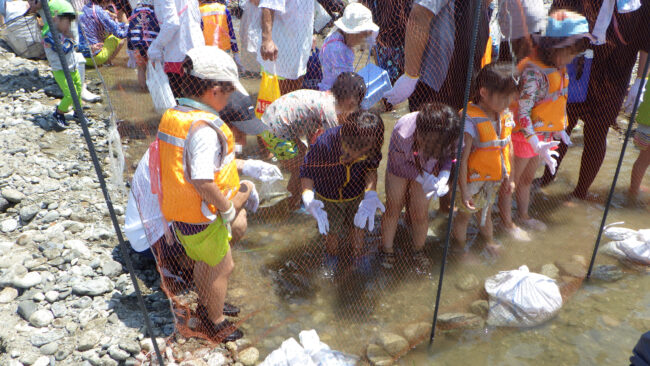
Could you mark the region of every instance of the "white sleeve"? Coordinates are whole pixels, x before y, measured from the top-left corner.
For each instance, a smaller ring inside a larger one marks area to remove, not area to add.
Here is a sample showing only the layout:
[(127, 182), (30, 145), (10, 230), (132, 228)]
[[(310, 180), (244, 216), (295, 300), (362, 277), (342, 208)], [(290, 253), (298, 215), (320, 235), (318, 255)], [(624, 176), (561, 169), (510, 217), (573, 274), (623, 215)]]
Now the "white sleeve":
[[(431, 11), (434, 15), (438, 15), (439, 12), (446, 6), (447, 6), (450, 1), (451, 0), (415, 0), (415, 2), (414, 3), (424, 7)], [(467, 1), (465, 0), (455, 0), (458, 1)]]
[(171, 0), (154, 0), (154, 11), (157, 19), (160, 25), (160, 31), (155, 39), (149, 47), (162, 49), (171, 41), (180, 28), (180, 24), (178, 15), (178, 11), (176, 8), (175, 1)]
[[(260, 0), (259, 7), (260, 8), (267, 8), (281, 13), (285, 13), (286, 11), (286, 0)], [(296, 5), (298, 4), (293, 4)]]
[(466, 117), (465, 123), (465, 127), (464, 132), (469, 134), (475, 141), (478, 137), (477, 132), (474, 124), (471, 119), (471, 117)]
[(220, 160), (221, 145), (216, 131), (209, 126), (200, 127), (189, 136), (189, 140), (186, 148), (188, 149), (188, 163), (190, 167), (191, 179), (196, 180), (213, 180), (216, 167)]

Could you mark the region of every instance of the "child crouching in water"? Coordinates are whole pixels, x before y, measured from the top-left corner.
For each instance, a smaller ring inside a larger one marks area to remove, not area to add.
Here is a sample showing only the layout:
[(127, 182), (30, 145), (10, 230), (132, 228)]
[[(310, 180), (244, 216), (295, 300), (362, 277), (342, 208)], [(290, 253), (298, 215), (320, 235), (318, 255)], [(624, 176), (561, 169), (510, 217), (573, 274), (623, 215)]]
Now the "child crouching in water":
[(464, 144), (458, 179), (460, 192), (456, 197), (457, 213), (454, 221), (453, 232), (456, 244), (451, 251), (461, 257), (465, 257), (465, 249), (468, 223), (473, 213), (479, 213), (480, 231), (486, 242), (486, 250), (493, 255), (499, 254), (500, 246), (494, 242), (491, 209), (497, 191), (502, 187), (499, 198), (512, 193), (514, 186), (511, 174), (512, 154), (511, 132), (515, 124), (508, 107), (518, 94), (517, 71), (510, 64), (488, 64), (479, 71), (476, 80), (476, 88), (473, 100), (467, 107), (467, 117), (465, 121)]
[(127, 45), (128, 49), (135, 52), (138, 80), (139, 85), (142, 90), (147, 90), (146, 82), (147, 52), (151, 43), (155, 40), (160, 30), (158, 21), (154, 13), (153, 0), (139, 0), (138, 5), (134, 10), (129, 20), (129, 24), (127, 36), (128, 40)]
[(429, 202), (432, 197), (444, 196), (449, 190), (448, 182), (452, 161), (460, 132), (460, 119), (455, 110), (445, 104), (435, 103), (424, 105), (419, 112), (413, 112), (402, 117), (396, 124), (392, 133), (389, 146), (387, 171), (385, 180), (387, 209), (382, 219), (382, 266), (388, 269), (392, 268), (396, 260), (393, 247), (393, 243), (401, 210), (406, 205), (412, 231), (414, 268), (417, 273), (428, 274), (430, 263), (424, 252), (424, 248), (428, 226), (428, 212)]
[(379, 199), (376, 191), (377, 183), (377, 169), (381, 160), (381, 148), (383, 144), (384, 124), (380, 117), (368, 112), (355, 112), (349, 116), (343, 125), (326, 130), (311, 147), (300, 169), (301, 184), (303, 189), (302, 198), (306, 210), (317, 220), (319, 232), (325, 236), (325, 258), (324, 263), (325, 277), (333, 277), (338, 267), (338, 257), (341, 253), (343, 244), (351, 242), (356, 266), (363, 266), (369, 263), (363, 261), (362, 257), (365, 229), (373, 231), (376, 210), (384, 211), (384, 207)]

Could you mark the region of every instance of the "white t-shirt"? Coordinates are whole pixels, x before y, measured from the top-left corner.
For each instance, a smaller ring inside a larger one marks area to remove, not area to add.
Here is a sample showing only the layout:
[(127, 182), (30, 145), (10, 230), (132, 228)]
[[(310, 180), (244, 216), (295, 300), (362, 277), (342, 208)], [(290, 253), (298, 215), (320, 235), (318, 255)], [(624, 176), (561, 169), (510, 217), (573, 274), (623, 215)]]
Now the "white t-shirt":
[[(192, 129), (188, 136), (186, 144), (186, 156), (190, 166), (190, 178), (193, 180), (213, 180), (215, 172), (219, 170), (221, 163), (222, 146), (217, 131), (207, 125), (203, 124)], [(183, 160), (184, 170), (187, 171), (186, 159)]]
[(278, 56), (275, 62), (261, 60), (261, 43), (257, 56), (258, 61), (266, 71), (271, 73), (275, 72), (278, 76), (288, 79), (294, 80), (306, 74), (307, 68), (307, 63), (311, 53), (312, 44), (314, 16), (314, 0), (260, 0), (259, 7), (274, 10), (272, 33), (272, 38), (278, 49)]
[(164, 62), (183, 62), (188, 51), (198, 46), (203, 46), (205, 42), (201, 28), (201, 16), (197, 0), (154, 0), (154, 11), (160, 25), (160, 31), (155, 40), (151, 43), (150, 47), (156, 48), (160, 48), (164, 57)]

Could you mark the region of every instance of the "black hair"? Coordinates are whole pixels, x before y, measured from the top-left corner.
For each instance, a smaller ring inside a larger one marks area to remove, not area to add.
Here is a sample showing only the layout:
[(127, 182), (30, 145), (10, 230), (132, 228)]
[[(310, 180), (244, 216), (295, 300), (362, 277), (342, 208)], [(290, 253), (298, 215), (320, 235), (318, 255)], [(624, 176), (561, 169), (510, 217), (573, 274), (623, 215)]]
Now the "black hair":
[(519, 73), (515, 66), (510, 63), (504, 62), (489, 63), (479, 71), (475, 79), (475, 86), (472, 100), (475, 104), (480, 102), (480, 89), (483, 88), (487, 89), (491, 93), (496, 93), (504, 95), (508, 95), (520, 92), (519, 79)]
[(60, 14), (56, 16), (67, 19), (71, 22), (75, 21), (76, 17), (76, 15), (72, 13), (62, 13), (64, 14)]
[(365, 82), (361, 76), (353, 72), (345, 72), (338, 75), (331, 89), (330, 89), (337, 102), (340, 102), (352, 98), (356, 99), (360, 105), (366, 93), (366, 87)]
[[(460, 135), (460, 118), (458, 114), (451, 106), (437, 102), (424, 104), (421, 108), (416, 117), (416, 127), (415, 134), (425, 140), (432, 137), (433, 133), (438, 135), (438, 144), (430, 147), (429, 151), (422, 151), (426, 158), (435, 158), (440, 161), (445, 161), (453, 159), (455, 147)], [(419, 148), (415, 142), (413, 146), (414, 151), (418, 151)], [(417, 163), (419, 159), (415, 159)], [(421, 170), (420, 166), (417, 170)]]
[(538, 59), (543, 63), (547, 65), (556, 67), (554, 61), (556, 53), (561, 50), (569, 48), (573, 50), (577, 53), (581, 53), (589, 48), (590, 42), (588, 38), (583, 38), (576, 40), (576, 42), (571, 45), (565, 47), (557, 48), (551, 46), (556, 42), (553, 40), (549, 40), (548, 38), (542, 37), (539, 42), (536, 49)]
[(369, 144), (374, 144), (369, 155), (373, 155), (380, 154), (384, 139), (384, 123), (380, 116), (374, 113), (363, 111), (358, 111), (351, 114), (346, 118), (346, 122), (342, 124), (341, 131), (341, 135), (342, 141), (356, 149), (361, 149), (365, 147)]
[(207, 80), (191, 75), (193, 68), (193, 64), (190, 57), (187, 55), (182, 65), (183, 71), (182, 82), (180, 87), (181, 89), (181, 95), (184, 97), (201, 97), (207, 91), (216, 86), (220, 86), (224, 88), (234, 88), (234, 84), (227, 81), (221, 81)]

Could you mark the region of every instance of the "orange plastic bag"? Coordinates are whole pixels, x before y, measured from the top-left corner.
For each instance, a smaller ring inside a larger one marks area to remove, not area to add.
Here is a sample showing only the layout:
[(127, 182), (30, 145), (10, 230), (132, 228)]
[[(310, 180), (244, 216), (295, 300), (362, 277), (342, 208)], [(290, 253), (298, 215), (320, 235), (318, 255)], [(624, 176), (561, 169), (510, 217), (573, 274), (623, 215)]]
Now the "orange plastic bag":
[(278, 78), (276, 75), (272, 75), (262, 71), (262, 77), (255, 110), (256, 117), (260, 119), (266, 109), (270, 104), (281, 96)]

